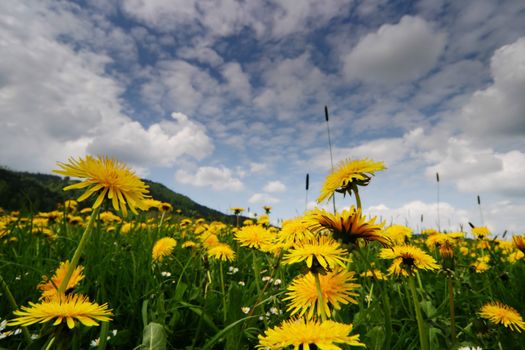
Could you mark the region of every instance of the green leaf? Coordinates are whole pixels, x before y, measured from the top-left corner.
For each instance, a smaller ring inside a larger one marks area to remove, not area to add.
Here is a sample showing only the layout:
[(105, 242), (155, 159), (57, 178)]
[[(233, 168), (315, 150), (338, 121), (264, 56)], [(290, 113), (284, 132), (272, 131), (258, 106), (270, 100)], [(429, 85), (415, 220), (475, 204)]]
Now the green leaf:
[(140, 347), (141, 350), (165, 350), (167, 343), (166, 332), (165, 334), (164, 326), (158, 323), (151, 322), (144, 328), (142, 345)]
[(236, 321), (232, 323), (223, 329), (219, 332), (203, 346), (201, 350), (205, 350), (212, 349), (215, 344), (216, 343), (221, 340), (222, 337), (229, 331), (242, 322), (243, 322), (251, 318), (257, 317), (259, 316), (249, 316), (242, 319)]

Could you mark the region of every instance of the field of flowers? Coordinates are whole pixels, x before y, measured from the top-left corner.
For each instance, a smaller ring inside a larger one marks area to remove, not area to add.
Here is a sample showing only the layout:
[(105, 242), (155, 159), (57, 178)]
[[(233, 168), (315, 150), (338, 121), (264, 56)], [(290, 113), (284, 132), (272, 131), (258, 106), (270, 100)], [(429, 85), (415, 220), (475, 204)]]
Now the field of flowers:
[[(350, 209), (334, 212), (318, 208), (284, 222), (281, 228), (270, 226), (271, 207), (264, 207), (256, 219), (228, 224), (181, 217), (171, 205), (151, 199), (143, 182), (122, 163), (108, 158), (88, 157), (59, 164), (59, 174), (83, 180), (64, 189), (81, 189), (85, 193), (76, 200), (58, 203), (56, 211), (38, 213), (0, 212), (0, 349), (318, 349), (327, 350), (356, 348), (383, 349), (525, 349), (525, 323), (521, 316), (525, 308), (525, 236), (514, 235), (512, 240), (499, 240), (485, 227), (474, 227), (468, 232), (438, 232), (432, 229), (416, 232), (406, 226), (385, 224), (362, 214), (359, 188), (368, 185), (374, 173), (385, 169), (383, 163), (365, 159), (342, 162), (326, 179), (318, 201), (330, 203), (333, 195), (345, 194)], [(236, 215), (242, 214), (243, 208), (231, 208)]]

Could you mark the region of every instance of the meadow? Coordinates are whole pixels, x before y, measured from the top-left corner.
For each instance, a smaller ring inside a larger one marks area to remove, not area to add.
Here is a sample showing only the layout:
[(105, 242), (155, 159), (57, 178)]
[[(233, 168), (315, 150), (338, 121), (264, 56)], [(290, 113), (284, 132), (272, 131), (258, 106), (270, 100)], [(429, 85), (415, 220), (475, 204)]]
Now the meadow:
[[(122, 163), (104, 158), (87, 158), (60, 164), (58, 173), (84, 179), (74, 188), (86, 190), (80, 198), (57, 204), (57, 211), (35, 213), (1, 212), (0, 217), (0, 349), (348, 349), (353, 348), (386, 349), (525, 349), (525, 325), (521, 315), (525, 309), (525, 237), (516, 235), (512, 240), (500, 240), (485, 227), (474, 227), (468, 232), (440, 232), (429, 227), (420, 233), (401, 225), (388, 225), (362, 214), (358, 187), (368, 185), (374, 172), (384, 169), (382, 163), (365, 160), (343, 163), (327, 177), (318, 202), (329, 202), (334, 194), (345, 193), (350, 209), (338, 212), (316, 209), (286, 221), (279, 228), (271, 225), (271, 207), (264, 207), (255, 219), (227, 223), (182, 217), (172, 205), (148, 198), (147, 189)], [(231, 208), (236, 215), (242, 214), (243, 208)]]

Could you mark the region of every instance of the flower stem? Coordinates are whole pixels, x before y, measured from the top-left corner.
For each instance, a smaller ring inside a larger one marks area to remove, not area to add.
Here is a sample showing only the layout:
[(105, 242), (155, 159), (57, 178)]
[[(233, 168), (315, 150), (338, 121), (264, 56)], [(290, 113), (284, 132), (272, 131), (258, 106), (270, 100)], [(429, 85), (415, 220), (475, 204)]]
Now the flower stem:
[(428, 346), (425, 327), (418, 299), (415, 285), (413, 276), (409, 276), (408, 279), (409, 288), (411, 292), (418, 326), (419, 337), (420, 341), (420, 346), (421, 350), (429, 350)]
[(220, 274), (220, 279), (222, 295), (223, 303), (223, 317), (224, 323), (226, 323), (227, 317), (227, 306), (226, 301), (225, 286), (224, 281), (223, 266), (222, 261), (219, 262)]
[(318, 299), (317, 304), (318, 312), (320, 311), (322, 321), (325, 322), (327, 319), (324, 306), (325, 306), (323, 296), (323, 292), (320, 283), (319, 273), (314, 273), (315, 280), (316, 284), (316, 287), (318, 295)]
[(361, 209), (362, 207), (362, 205), (359, 193), (358, 188), (356, 184), (353, 184), (352, 187), (352, 189), (355, 195), (356, 201), (357, 209)]
[(449, 294), (450, 317), (451, 327), (451, 338), (452, 344), (455, 344), (457, 340), (456, 337), (455, 313), (454, 306), (454, 297), (453, 280), (450, 276), (449, 278), (447, 278)]
[[(2, 275), (0, 275), (0, 283), (8, 300), (8, 301), (11, 306), (13, 310), (17, 310), (18, 308), (16, 301)], [(32, 340), (30, 334), (26, 326), (21, 326), (22, 332), (25, 339), (28, 344), (32, 343)]]
[(100, 206), (92, 211), (90, 218), (79, 243), (78, 244), (73, 257), (70, 262), (69, 267), (58, 289), (58, 294), (66, 293), (65, 292), (70, 279), (74, 271), (78, 264), (80, 258), (90, 236), (94, 222), (100, 210)]

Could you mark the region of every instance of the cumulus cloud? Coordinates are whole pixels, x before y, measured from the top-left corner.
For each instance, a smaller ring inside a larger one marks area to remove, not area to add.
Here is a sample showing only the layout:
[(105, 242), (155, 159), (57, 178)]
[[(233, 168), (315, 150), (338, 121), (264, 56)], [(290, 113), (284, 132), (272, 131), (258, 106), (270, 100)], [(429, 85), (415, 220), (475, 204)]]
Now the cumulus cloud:
[(226, 190), (237, 191), (243, 190), (244, 186), (241, 180), (235, 177), (231, 170), (223, 166), (219, 167), (205, 166), (203, 167), (199, 167), (196, 171), (178, 170), (175, 175), (176, 180), (181, 183), (199, 187), (211, 187), (213, 190), (220, 191)]
[(525, 132), (525, 100), (522, 95), (525, 90), (525, 36), (512, 43), (499, 48), (491, 58), (491, 70), (493, 82), (488, 88), (476, 91), (461, 111), (462, 129), (468, 134), (493, 136), (504, 135), (516, 135), (523, 136)]
[(249, 198), (248, 202), (254, 204), (260, 203), (261, 204), (275, 204), (281, 201), (277, 198), (267, 193), (255, 193)]
[(266, 184), (263, 189), (263, 191), (271, 193), (278, 192), (283, 192), (286, 190), (286, 186), (281, 182), (276, 180), (277, 181), (271, 181)]
[(501, 153), (495, 151), (489, 148), (477, 148), (466, 140), (451, 137), (448, 141), (445, 153), (433, 152), (426, 154), (427, 160), (434, 159), (434, 164), (426, 169), (427, 176), (434, 176), (437, 171), (443, 179), (454, 181), (460, 191), (477, 193), (490, 192), (497, 192), (505, 195), (518, 196), (525, 194), (525, 189), (522, 185), (522, 180), (525, 173), (525, 153), (517, 150)]
[(411, 201), (398, 208), (390, 208), (384, 204), (375, 205), (368, 208), (363, 212), (368, 215), (375, 216), (387, 222), (387, 225), (394, 224), (406, 225), (416, 231), (426, 228), (431, 228), (452, 231), (459, 231), (462, 226), (465, 231), (467, 229), (469, 220), (469, 213), (465, 210), (455, 207), (448, 203), (442, 201), (439, 205), (439, 222), (438, 219), (438, 207), (437, 203), (427, 203), (420, 201)]
[(368, 34), (347, 54), (342, 57), (345, 75), (349, 79), (358, 79), (365, 82), (383, 84), (393, 84), (418, 79), (434, 67), (445, 46), (446, 39), (444, 34), (436, 31), (431, 24), (419, 17), (404, 16), (399, 23), (382, 25), (377, 32)]
[(107, 153), (136, 164), (142, 164), (168, 166), (174, 165), (177, 159), (184, 155), (200, 160), (212, 153), (214, 147), (212, 140), (208, 137), (205, 126), (191, 120), (185, 115), (181, 113), (172, 113), (173, 121), (166, 120), (150, 125), (146, 130), (139, 122), (129, 121), (117, 122), (114, 129), (102, 130), (87, 147), (88, 153)]
[[(145, 127), (125, 114), (121, 98), (125, 88), (120, 82), (105, 73), (106, 67), (114, 62), (108, 56), (86, 50), (75, 50), (59, 38), (70, 30), (80, 33), (88, 33), (91, 24), (83, 19), (74, 17), (67, 8), (51, 9), (40, 3), (35, 9), (25, 8), (25, 16), (33, 19), (23, 22), (6, 20), (10, 11), (15, 11), (11, 7), (2, 13), (7, 26), (0, 28), (1, 48), (5, 53), (0, 63), (0, 112), (3, 116), (0, 122), (0, 157), (5, 164), (16, 169), (47, 171), (53, 169), (56, 161), (66, 159), (71, 156), (82, 156), (87, 153), (104, 154), (118, 158), (139, 168), (173, 165), (176, 159), (185, 155), (199, 160), (213, 152), (213, 144), (204, 126), (179, 113), (172, 114), (173, 120), (163, 120)], [(52, 26), (58, 22), (67, 22), (67, 26)]]
[(157, 0), (123, 0), (123, 8), (126, 13), (145, 23), (162, 31), (173, 31), (182, 26), (186, 28), (188, 33), (206, 31), (207, 36), (222, 37), (236, 34), (246, 28), (250, 28), (259, 39), (269, 36), (279, 38), (296, 33), (308, 31), (327, 24), (331, 20), (347, 12), (352, 3), (345, 0), (336, 0), (320, 4), (317, 0), (292, 1), (294, 0), (266, 1), (202, 0), (179, 0), (175, 1)]

